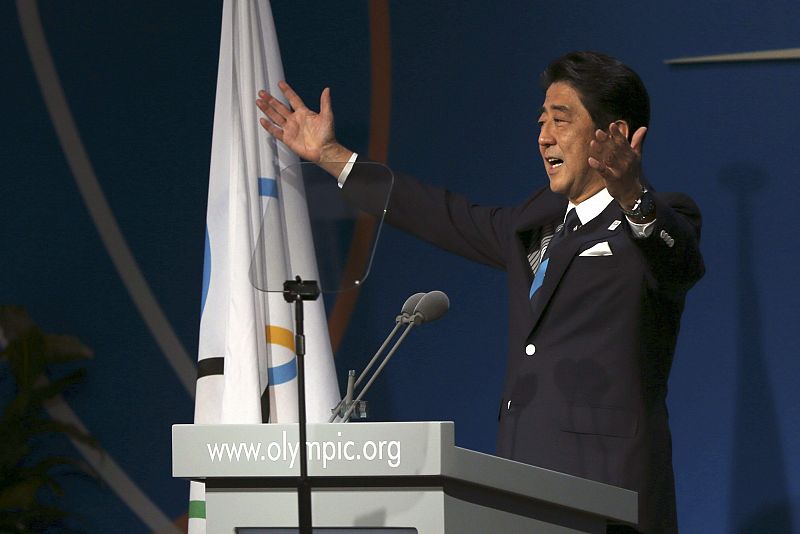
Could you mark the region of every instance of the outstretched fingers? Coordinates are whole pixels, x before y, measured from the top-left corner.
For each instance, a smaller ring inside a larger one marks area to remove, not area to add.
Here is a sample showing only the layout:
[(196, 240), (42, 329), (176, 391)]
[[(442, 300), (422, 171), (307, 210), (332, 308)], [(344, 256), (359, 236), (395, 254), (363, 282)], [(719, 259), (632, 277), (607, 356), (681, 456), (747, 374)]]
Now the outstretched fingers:
[(644, 126), (637, 129), (634, 133), (631, 140), (631, 147), (635, 152), (641, 156), (643, 146), (644, 142), (648, 129)]
[(303, 101), (291, 87), (289, 84), (284, 81), (279, 81), (278, 86), (283, 93), (286, 97), (291, 107), (294, 111), (298, 111), (307, 109)]
[(263, 117), (259, 119), (259, 122), (263, 128), (278, 140), (283, 141), (283, 130), (272, 122)]
[(261, 126), (277, 139), (282, 140), (283, 133), (282, 126), (286, 124), (286, 119), (270, 102), (275, 99), (263, 90), (258, 92), (260, 98), (256, 100), (256, 106), (267, 116), (259, 119)]
[(594, 157), (591, 156), (587, 159), (590, 166), (598, 171), (604, 178), (611, 179), (618, 177), (619, 173), (613, 166), (613, 162), (609, 160), (602, 161)]
[(646, 127), (639, 128), (633, 135), (630, 142), (628, 141), (626, 131), (622, 129), (618, 123), (611, 123), (607, 132), (597, 129), (590, 144), (591, 150), (588, 164), (607, 178), (617, 178), (633, 170), (637, 172), (635, 168), (641, 156), (642, 145), (647, 131)]
[(259, 107), (270, 120), (277, 125), (283, 127), (287, 120), (290, 115), (282, 111), (276, 106), (272, 102), (268, 101), (264, 105)]
[(320, 115), (327, 118), (333, 115), (330, 92), (330, 88), (326, 87), (322, 92), (320, 98)]
[(590, 142), (590, 155), (588, 159), (588, 164), (602, 175), (609, 178), (616, 176), (613, 168), (615, 157), (615, 148), (616, 142), (613, 131), (610, 127), (608, 134), (600, 129), (595, 130), (594, 137)]
[(291, 108), (270, 93), (264, 90), (258, 92), (259, 97), (256, 101), (257, 107), (265, 114), (267, 118), (262, 118), (258, 121), (267, 131), (278, 139), (283, 140), (283, 130), (294, 113), (299, 110), (303, 110), (307, 109), (302, 100), (286, 82), (281, 81), (277, 84), (288, 100)]

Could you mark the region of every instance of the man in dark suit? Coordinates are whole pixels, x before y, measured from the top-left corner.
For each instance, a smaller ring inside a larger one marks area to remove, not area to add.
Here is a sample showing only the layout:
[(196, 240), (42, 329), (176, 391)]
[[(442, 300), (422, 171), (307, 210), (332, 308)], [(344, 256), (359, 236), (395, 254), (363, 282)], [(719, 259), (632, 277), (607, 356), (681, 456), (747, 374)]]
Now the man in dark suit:
[[(577, 51), (555, 60), (541, 76), (546, 96), (539, 116), (539, 148), (550, 183), (514, 208), (490, 208), (474, 205), (460, 195), (422, 184), (410, 177), (397, 174), (386, 217), (389, 222), (447, 250), (507, 271), (509, 297), (509, 354), (499, 417), (498, 454), (504, 457), (638, 491), (640, 498), (640, 520), (636, 528), (610, 525), (609, 532), (678, 532), (666, 401), (667, 383), (687, 290), (705, 273), (699, 249), (700, 213), (693, 201), (680, 193), (655, 193), (641, 176), (641, 151), (649, 120), (649, 97), (638, 75), (617, 60), (601, 54)], [(257, 104), (267, 117), (260, 119), (264, 128), (304, 158), (316, 162), (340, 179), (344, 194), (361, 206), (372, 203), (369, 171), (348, 165), (359, 157), (336, 142), (328, 88), (322, 92), (320, 114), (310, 111), (287, 84), (280, 85), (292, 108), (262, 91)]]

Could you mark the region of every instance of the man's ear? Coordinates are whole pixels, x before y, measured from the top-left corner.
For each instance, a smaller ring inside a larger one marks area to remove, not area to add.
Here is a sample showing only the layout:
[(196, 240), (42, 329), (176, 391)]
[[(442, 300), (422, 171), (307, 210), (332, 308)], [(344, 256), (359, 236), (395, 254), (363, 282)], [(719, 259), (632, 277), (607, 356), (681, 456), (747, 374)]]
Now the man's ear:
[(617, 120), (613, 123), (617, 125), (621, 132), (626, 138), (630, 143), (632, 133), (627, 122), (623, 120)]

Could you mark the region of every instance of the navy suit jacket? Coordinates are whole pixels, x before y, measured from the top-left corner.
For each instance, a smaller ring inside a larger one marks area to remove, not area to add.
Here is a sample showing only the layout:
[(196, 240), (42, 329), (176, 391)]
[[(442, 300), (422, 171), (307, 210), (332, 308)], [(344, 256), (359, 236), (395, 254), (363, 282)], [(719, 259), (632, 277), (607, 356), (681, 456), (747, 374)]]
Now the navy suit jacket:
[[(692, 200), (681, 193), (655, 193), (657, 218), (652, 236), (636, 240), (616, 201), (611, 203), (600, 215), (563, 239), (551, 252), (544, 282), (532, 307), (528, 295), (533, 276), (527, 257), (531, 243), (540, 239), (542, 226), (563, 220), (568, 200), (542, 187), (517, 207), (483, 207), (470, 203), (465, 197), (440, 188), (427, 186), (410, 177), (396, 173), (386, 221), (455, 254), (507, 271), (510, 322), (505, 382), (500, 403), (497, 454), (502, 457), (630, 489), (639, 492), (639, 529), (646, 533), (677, 532), (671, 445), (666, 404), (667, 384), (686, 292), (705, 272), (698, 245), (701, 225), (700, 211)], [(357, 206), (377, 205), (367, 166), (355, 166), (342, 190)], [(613, 253), (609, 256), (580, 256), (581, 252), (605, 241)]]

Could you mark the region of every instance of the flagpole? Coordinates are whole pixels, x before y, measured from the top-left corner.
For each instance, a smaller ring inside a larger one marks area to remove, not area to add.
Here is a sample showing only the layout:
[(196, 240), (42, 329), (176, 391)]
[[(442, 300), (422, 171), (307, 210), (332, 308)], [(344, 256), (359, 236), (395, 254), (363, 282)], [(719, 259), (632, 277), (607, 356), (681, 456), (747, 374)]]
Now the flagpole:
[(284, 282), (284, 300), (295, 305), (295, 338), (297, 373), (299, 428), (300, 475), (297, 486), (298, 494), (298, 525), (300, 534), (312, 534), (312, 516), (311, 487), (308, 475), (307, 444), (307, 420), (306, 416), (304, 359), (305, 353), (304, 319), (303, 312), (303, 301), (312, 301), (317, 300), (320, 294), (319, 286), (316, 281), (303, 281), (299, 275), (293, 280)]

